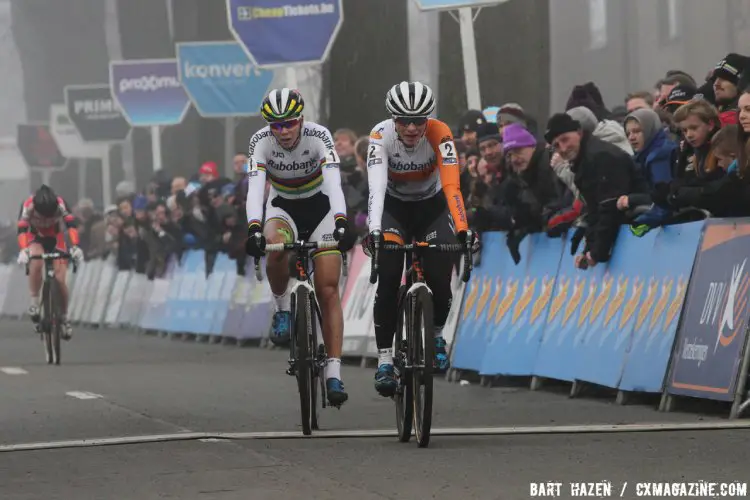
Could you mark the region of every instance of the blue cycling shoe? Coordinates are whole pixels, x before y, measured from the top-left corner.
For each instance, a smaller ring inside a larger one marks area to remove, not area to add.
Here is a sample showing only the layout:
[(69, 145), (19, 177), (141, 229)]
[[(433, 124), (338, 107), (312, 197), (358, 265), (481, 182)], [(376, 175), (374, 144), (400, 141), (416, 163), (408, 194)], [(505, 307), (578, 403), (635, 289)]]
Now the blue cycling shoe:
[(286, 346), (290, 343), (291, 320), (291, 313), (287, 311), (279, 311), (274, 314), (272, 322), (272, 332), (270, 340), (274, 345), (281, 346)]
[(375, 389), (382, 397), (393, 397), (398, 387), (398, 381), (397, 381), (394, 368), (392, 364), (380, 364), (375, 374)]
[(441, 336), (442, 337), (435, 337), (435, 353), (434, 372), (439, 374), (447, 372), (450, 367), (450, 361), (448, 357), (446, 346), (447, 346), (445, 339)]
[(330, 405), (335, 407), (339, 407), (348, 400), (348, 395), (345, 391), (343, 382), (341, 380), (334, 378), (328, 378), (326, 381), (326, 386), (327, 398)]

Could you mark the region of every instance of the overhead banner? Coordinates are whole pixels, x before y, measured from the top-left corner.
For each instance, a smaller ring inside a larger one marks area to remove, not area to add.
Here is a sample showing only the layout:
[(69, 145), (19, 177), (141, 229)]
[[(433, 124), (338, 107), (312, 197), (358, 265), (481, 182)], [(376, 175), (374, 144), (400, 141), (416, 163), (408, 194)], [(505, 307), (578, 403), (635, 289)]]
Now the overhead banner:
[(343, 21), (343, 0), (306, 0), (292, 5), (286, 0), (227, 0), (227, 11), (230, 31), (247, 52), (252, 61), (259, 67), (283, 66), (321, 63), (326, 59)]
[(710, 219), (706, 225), (690, 284), (682, 319), (676, 340), (668, 386), (668, 393), (726, 401), (733, 401), (750, 314), (750, 219)]
[(131, 128), (117, 103), (113, 98), (108, 84), (95, 84), (91, 85), (74, 85), (66, 86), (64, 90), (65, 102), (70, 119), (78, 131), (83, 141), (90, 142), (111, 143), (124, 141), (129, 135)]
[(253, 65), (244, 49), (236, 42), (191, 42), (177, 44), (177, 53), (179, 64), (179, 78), (199, 114), (204, 117), (236, 117), (258, 115), (262, 101), (268, 91), (274, 76), (273, 71), (259, 69)]
[(115, 98), (129, 123), (134, 127), (146, 127), (176, 125), (181, 123), (190, 106), (190, 101), (179, 80), (177, 59), (154, 59), (151, 60), (110, 61), (110, 83), (113, 97)]
[(63, 156), (70, 158), (101, 158), (106, 153), (106, 149), (91, 143), (84, 142), (68, 115), (67, 108), (64, 104), (52, 104), (50, 107), (50, 131), (56, 142)]
[(29, 168), (46, 169), (60, 169), (64, 168), (67, 160), (62, 154), (54, 138), (51, 133), (49, 124), (43, 123), (28, 123), (17, 125), (17, 142), (18, 148)]

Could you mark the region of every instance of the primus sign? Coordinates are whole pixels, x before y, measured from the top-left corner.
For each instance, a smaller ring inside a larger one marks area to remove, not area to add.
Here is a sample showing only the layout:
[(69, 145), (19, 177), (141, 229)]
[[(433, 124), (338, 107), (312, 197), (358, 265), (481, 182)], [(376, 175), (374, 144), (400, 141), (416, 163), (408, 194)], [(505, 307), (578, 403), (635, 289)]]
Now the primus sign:
[(204, 117), (224, 117), (257, 115), (263, 98), (269, 89), (274, 75), (272, 71), (260, 70), (254, 66), (241, 46), (233, 42), (197, 42), (177, 44), (177, 54), (179, 62), (179, 76), (182, 84), (199, 113)]
[(181, 124), (190, 104), (188, 97), (179, 80), (177, 64), (176, 59), (152, 60), (116, 61), (110, 62), (110, 84), (113, 96), (118, 103), (129, 123), (135, 127), (149, 127)]

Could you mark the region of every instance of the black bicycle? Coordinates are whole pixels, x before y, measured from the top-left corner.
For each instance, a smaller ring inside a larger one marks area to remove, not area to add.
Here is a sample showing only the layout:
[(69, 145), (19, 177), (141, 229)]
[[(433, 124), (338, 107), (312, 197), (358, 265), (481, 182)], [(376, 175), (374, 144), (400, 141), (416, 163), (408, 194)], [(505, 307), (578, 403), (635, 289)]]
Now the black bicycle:
[[(46, 359), (48, 364), (60, 365), (61, 357), (61, 331), (63, 327), (62, 321), (65, 314), (61, 307), (62, 302), (60, 284), (55, 277), (54, 261), (64, 259), (72, 262), (74, 274), (77, 270), (76, 262), (69, 253), (57, 250), (52, 252), (46, 252), (36, 256), (31, 256), (30, 260), (43, 260), (44, 264), (41, 306), (39, 322), (37, 326), (39, 332), (42, 336), (45, 346)], [(25, 274), (29, 275), (29, 267), (27, 263)]]
[[(327, 358), (327, 354), (324, 343), (319, 338), (317, 325), (322, 323), (320, 310), (308, 270), (310, 261), (309, 254), (310, 250), (338, 248), (338, 242), (312, 242), (299, 241), (292, 243), (266, 244), (265, 253), (290, 251), (294, 253), (294, 273), (297, 281), (291, 290), (291, 330), (289, 366), (286, 373), (291, 376), (296, 376), (299, 392), (303, 435), (310, 435), (313, 430), (319, 430), (319, 416), (317, 408), (317, 385), (320, 389), (321, 408), (326, 408), (327, 398), (325, 381), (322, 374)], [(255, 258), (256, 279), (262, 280), (259, 258)], [(342, 253), (344, 269), (346, 270), (346, 255)]]
[(432, 419), (433, 393), (433, 375), (435, 354), (432, 293), (425, 281), (421, 261), (421, 254), (426, 251), (462, 253), (464, 258), (464, 270), (462, 278), (465, 283), (469, 280), (472, 268), (472, 249), (470, 244), (432, 244), (421, 242), (403, 245), (387, 243), (383, 244), (376, 240), (374, 244), (374, 252), (372, 256), (370, 282), (374, 284), (377, 280), (379, 251), (406, 251), (406, 282), (399, 288), (397, 314), (397, 327), (394, 340), (394, 367), (397, 373), (398, 387), (393, 398), (396, 404), (398, 435), (400, 442), (410, 441), (413, 426), (419, 447), (427, 447), (429, 443)]

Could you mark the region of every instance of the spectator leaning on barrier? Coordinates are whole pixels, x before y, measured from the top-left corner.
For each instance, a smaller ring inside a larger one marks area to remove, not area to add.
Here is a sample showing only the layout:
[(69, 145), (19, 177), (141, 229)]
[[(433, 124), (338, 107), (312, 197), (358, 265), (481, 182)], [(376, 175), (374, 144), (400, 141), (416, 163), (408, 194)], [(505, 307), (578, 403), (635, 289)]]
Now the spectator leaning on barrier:
[(508, 177), (503, 160), (503, 147), (497, 126), (492, 123), (483, 123), (477, 131), (477, 141), (480, 151), (481, 159), (477, 167), (477, 176), (472, 185), (471, 194), (467, 203), (470, 222), (479, 232), (498, 230), (507, 230), (512, 227), (511, 218), (511, 212), (506, 203), (505, 188), (507, 184)]
[[(627, 116), (625, 123), (628, 138), (635, 152), (634, 159), (641, 170), (647, 182), (651, 193), (655, 192), (659, 186), (668, 185), (672, 179), (672, 165), (678, 149), (678, 145), (663, 127), (658, 114), (653, 109), (643, 108), (634, 111)], [(646, 212), (637, 216), (631, 228), (636, 235), (641, 236), (651, 228), (657, 226), (668, 218), (670, 214), (668, 210), (658, 205), (652, 205), (652, 197), (644, 194), (632, 194), (618, 199), (618, 208), (629, 210), (641, 210)]]
[(564, 159), (570, 162), (577, 186), (586, 208), (586, 220), (587, 226), (585, 230), (586, 246), (581, 255), (576, 256), (576, 266), (583, 269), (609, 260), (620, 227), (626, 220), (624, 212), (618, 210), (616, 203), (621, 196), (646, 191), (645, 181), (640, 177), (631, 157), (616, 147), (582, 130), (580, 123), (564, 112), (551, 116), (544, 137)]
[(505, 202), (512, 214), (511, 221), (512, 225), (507, 237), (507, 245), (516, 264), (520, 261), (519, 245), (523, 238), (528, 234), (545, 230), (550, 216), (558, 211), (566, 204), (573, 204), (572, 194), (566, 201), (565, 196), (567, 190), (551, 168), (550, 163), (550, 153), (544, 145), (538, 145), (536, 139), (519, 122), (503, 126), (503, 145), (506, 163), (511, 171), (505, 189)]

